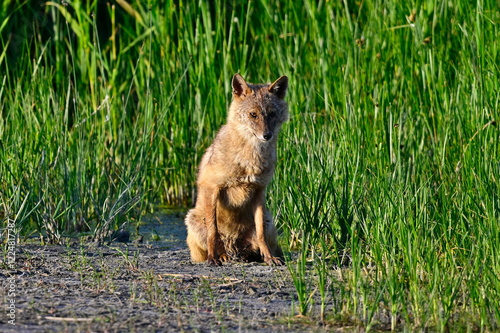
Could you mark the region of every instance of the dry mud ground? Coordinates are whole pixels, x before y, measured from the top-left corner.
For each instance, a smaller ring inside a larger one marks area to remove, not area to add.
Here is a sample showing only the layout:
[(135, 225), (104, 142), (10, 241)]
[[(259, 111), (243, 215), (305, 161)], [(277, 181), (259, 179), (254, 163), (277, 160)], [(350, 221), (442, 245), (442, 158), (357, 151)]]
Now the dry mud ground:
[[(182, 238), (183, 228), (169, 227), (167, 222), (166, 226), (178, 234), (168, 246), (161, 242), (159, 247), (146, 240), (140, 244), (113, 242), (106, 246), (87, 244), (74, 240), (63, 246), (17, 245), (16, 270), (7, 270), (5, 265), (1, 265), (0, 275), (3, 286), (0, 291), (3, 312), (0, 316), (0, 332), (173, 332), (188, 331), (209, 332), (213, 331), (274, 332), (332, 331), (337, 329), (306, 320), (297, 319), (292, 314), (292, 309), (297, 302), (292, 280), (286, 267), (272, 267), (259, 263), (230, 262), (218, 267), (191, 263), (188, 250)], [(9, 301), (6, 283), (9, 276), (16, 276), (16, 312), (15, 327), (8, 323), (6, 308)]]

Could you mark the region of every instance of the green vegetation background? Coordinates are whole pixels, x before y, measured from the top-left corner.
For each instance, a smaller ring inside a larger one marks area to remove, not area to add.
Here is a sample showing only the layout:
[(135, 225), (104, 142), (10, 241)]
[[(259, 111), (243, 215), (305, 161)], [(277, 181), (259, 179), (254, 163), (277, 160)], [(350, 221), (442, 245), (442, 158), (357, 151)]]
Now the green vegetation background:
[(187, 207), (193, 203), (197, 163), (225, 118), (231, 96), (230, 79), (238, 71), (250, 82), (269, 82), (286, 73), (291, 82), (287, 97), (291, 116), (280, 137), (279, 162), (267, 199), (282, 232), (281, 241), (285, 248), (299, 250), (299, 259), (288, 264), (297, 287), (299, 312), (342, 322), (351, 321), (368, 329), (382, 325), (386, 314), (392, 329), (402, 326), (444, 330), (456, 327), (489, 331), (498, 329), (500, 320), (500, 170), (498, 117), (499, 103), (499, 44), (500, 4), (496, 1), (269, 1), (91, 1), (1, 1), (0, 6), (0, 222), (15, 222), (21, 240), (34, 233), (50, 244), (60, 242), (63, 236), (82, 231), (102, 240), (128, 221), (134, 221), (160, 203)]

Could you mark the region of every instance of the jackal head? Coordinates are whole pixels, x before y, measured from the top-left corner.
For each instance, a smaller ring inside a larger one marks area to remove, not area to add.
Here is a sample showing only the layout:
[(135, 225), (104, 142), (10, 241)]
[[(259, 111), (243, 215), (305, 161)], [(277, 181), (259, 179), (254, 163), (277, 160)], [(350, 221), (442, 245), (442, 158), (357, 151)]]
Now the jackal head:
[(288, 109), (287, 104), (284, 100), (288, 86), (288, 77), (282, 76), (271, 84), (251, 84), (246, 82), (241, 75), (235, 74), (232, 79), (233, 99), (229, 110), (228, 121), (232, 126), (237, 126), (237, 129), (249, 137), (256, 138), (262, 143), (276, 140), (280, 127), (288, 118)]

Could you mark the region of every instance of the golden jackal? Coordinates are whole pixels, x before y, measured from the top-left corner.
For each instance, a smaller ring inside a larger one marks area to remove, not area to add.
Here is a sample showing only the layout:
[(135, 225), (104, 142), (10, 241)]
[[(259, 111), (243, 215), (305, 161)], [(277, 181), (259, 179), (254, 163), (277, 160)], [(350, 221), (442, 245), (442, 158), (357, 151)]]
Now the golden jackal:
[(230, 258), (249, 260), (263, 260), (268, 264), (282, 265), (282, 251), (277, 243), (276, 232), (271, 213), (265, 208), (266, 187), (270, 182), (274, 172), (276, 161), (276, 145), (280, 127), (288, 118), (288, 107), (284, 99), (288, 86), (288, 78), (284, 75), (271, 84), (248, 84), (238, 73), (232, 78), (233, 100), (229, 109), (227, 124), (222, 127), (202, 158), (197, 179), (198, 195), (196, 206), (188, 212), (185, 222), (188, 231), (187, 242), (191, 252), (191, 259), (196, 262), (206, 261), (210, 264), (219, 265)]

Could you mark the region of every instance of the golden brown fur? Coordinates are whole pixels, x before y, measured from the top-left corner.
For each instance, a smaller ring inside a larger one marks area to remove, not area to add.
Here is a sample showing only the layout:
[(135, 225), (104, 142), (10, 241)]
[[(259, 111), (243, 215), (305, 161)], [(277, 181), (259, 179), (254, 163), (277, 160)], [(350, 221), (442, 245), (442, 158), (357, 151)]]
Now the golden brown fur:
[(230, 258), (240, 258), (244, 260), (263, 260), (269, 264), (283, 265), (281, 248), (277, 245), (276, 231), (271, 214), (265, 206), (266, 188), (273, 176), (276, 160), (276, 142), (281, 125), (288, 119), (287, 105), (284, 99), (288, 85), (287, 76), (282, 76), (272, 84), (255, 85), (246, 83), (239, 74), (235, 74), (232, 81), (233, 93), (233, 101), (230, 106), (227, 123), (221, 128), (213, 142), (202, 158), (197, 179), (198, 195), (196, 206), (188, 212), (185, 222), (188, 230), (187, 242), (191, 252), (192, 260), (196, 262), (206, 261), (217, 265)]

